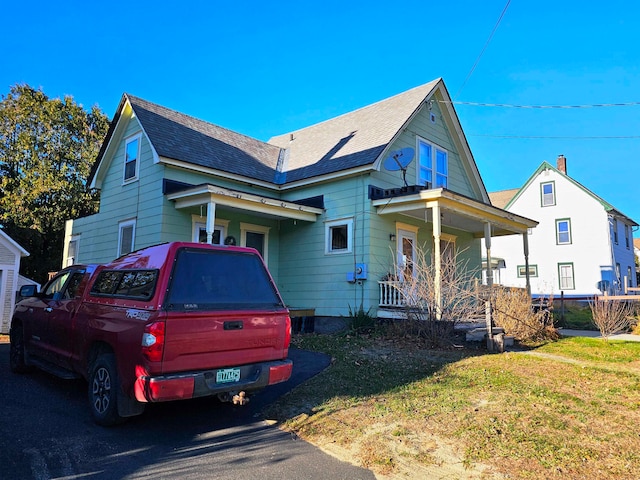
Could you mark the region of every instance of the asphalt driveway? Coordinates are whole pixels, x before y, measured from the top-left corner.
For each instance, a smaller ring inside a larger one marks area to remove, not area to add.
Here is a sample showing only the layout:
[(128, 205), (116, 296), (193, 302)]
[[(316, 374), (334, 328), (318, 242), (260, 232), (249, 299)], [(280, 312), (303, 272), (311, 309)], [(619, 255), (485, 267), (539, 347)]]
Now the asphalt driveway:
[(236, 407), (210, 398), (151, 405), (144, 414), (116, 428), (101, 428), (92, 422), (87, 405), (86, 383), (79, 381), (64, 381), (41, 372), (24, 375), (11, 374), (8, 365), (9, 345), (0, 343), (0, 479), (49, 479), (53, 478), (130, 479), (148, 478), (177, 479), (257, 478), (261, 480), (312, 479), (376, 479), (371, 472), (340, 461), (294, 436), (266, 423), (260, 413), (264, 406), (325, 368), (330, 362), (326, 355), (294, 349), (289, 350), (294, 366), (292, 378), (287, 382), (272, 387), (252, 397), (252, 401), (246, 407)]

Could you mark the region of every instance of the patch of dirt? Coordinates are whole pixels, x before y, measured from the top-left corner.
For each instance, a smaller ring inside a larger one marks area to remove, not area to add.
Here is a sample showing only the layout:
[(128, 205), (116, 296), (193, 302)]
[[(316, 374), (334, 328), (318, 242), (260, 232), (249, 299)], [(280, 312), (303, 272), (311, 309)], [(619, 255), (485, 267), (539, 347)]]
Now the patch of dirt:
[[(462, 458), (449, 443), (434, 435), (426, 433), (415, 434), (410, 436), (404, 435), (402, 439), (393, 437), (391, 431), (393, 426), (384, 426), (383, 431), (374, 428), (364, 436), (364, 440), (345, 447), (329, 439), (318, 441), (315, 446), (338, 459), (345, 462), (371, 469), (378, 480), (432, 479), (437, 480), (498, 480), (508, 478), (493, 471), (490, 467), (480, 464), (464, 465)], [(376, 472), (379, 468), (364, 464), (357, 457), (361, 444), (369, 435), (383, 435), (387, 440), (385, 444), (393, 455), (393, 472), (388, 474)], [(424, 455), (419, 452), (428, 452), (429, 461), (421, 463), (415, 460), (415, 455)]]

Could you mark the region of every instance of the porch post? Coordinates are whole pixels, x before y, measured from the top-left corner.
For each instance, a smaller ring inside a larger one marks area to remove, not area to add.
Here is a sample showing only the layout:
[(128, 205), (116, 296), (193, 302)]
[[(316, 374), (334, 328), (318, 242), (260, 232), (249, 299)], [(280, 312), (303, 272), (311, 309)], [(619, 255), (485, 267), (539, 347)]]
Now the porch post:
[(528, 264), (529, 256), (528, 232), (524, 232), (523, 235), (523, 246), (525, 265), (526, 290), (529, 297), (531, 296), (530, 276), (529, 271), (529, 262)]
[(215, 212), (216, 204), (211, 200), (208, 202), (207, 209), (206, 231), (207, 237), (207, 243), (212, 245), (215, 222)]
[(442, 307), (442, 297), (441, 288), (442, 284), (441, 271), (441, 227), (440, 208), (438, 204), (437, 204), (432, 207), (433, 234), (434, 242), (434, 250), (433, 261), (435, 262), (434, 269), (434, 289), (436, 305), (436, 314), (438, 321), (441, 317)]
[(490, 352), (494, 351), (492, 307), (493, 279), (493, 274), (491, 258), (491, 224), (487, 222), (484, 225), (484, 232), (487, 261), (487, 280), (488, 294), (485, 303), (485, 318), (487, 333), (487, 347)]

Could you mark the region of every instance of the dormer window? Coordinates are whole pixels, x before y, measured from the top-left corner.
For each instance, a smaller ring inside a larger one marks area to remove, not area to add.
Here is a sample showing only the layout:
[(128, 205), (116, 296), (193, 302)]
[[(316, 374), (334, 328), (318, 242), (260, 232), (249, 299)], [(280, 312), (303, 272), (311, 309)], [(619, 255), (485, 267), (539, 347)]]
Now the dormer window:
[(419, 170), (418, 175), (418, 179), (419, 185), (426, 186), (433, 188), (447, 188), (448, 182), (448, 155), (447, 151), (422, 139), (418, 139)]
[(140, 147), (140, 140), (141, 136), (139, 134), (126, 140), (125, 145), (124, 171), (124, 175), (123, 179), (124, 183), (128, 183), (137, 179), (138, 178)]

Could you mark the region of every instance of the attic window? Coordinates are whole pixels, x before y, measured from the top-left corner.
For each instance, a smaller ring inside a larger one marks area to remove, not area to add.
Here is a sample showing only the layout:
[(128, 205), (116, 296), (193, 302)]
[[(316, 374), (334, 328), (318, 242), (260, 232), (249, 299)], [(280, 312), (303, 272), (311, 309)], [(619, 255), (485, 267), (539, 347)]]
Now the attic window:
[(123, 182), (126, 183), (136, 180), (138, 178), (140, 147), (140, 134), (137, 135), (126, 140), (125, 145), (124, 172)]
[(419, 170), (418, 175), (420, 185), (424, 185), (430, 188), (438, 188), (442, 187), (447, 188), (448, 184), (448, 155), (447, 151), (422, 139), (418, 139)]
[(542, 207), (550, 206), (554, 206), (556, 204), (555, 193), (555, 186), (554, 182), (548, 182), (546, 183), (541, 183), (541, 187)]

